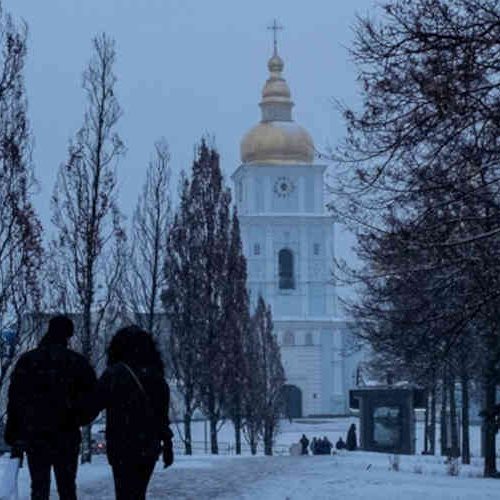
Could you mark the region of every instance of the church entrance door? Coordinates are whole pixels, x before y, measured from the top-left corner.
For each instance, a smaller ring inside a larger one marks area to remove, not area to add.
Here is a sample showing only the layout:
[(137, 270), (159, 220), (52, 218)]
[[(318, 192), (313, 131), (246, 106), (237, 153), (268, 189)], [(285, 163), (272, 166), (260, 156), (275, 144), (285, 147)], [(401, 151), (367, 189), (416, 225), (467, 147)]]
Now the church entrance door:
[(284, 393), (286, 405), (286, 416), (289, 418), (302, 418), (302, 392), (297, 386), (293, 385), (285, 385), (283, 389), (284, 389)]

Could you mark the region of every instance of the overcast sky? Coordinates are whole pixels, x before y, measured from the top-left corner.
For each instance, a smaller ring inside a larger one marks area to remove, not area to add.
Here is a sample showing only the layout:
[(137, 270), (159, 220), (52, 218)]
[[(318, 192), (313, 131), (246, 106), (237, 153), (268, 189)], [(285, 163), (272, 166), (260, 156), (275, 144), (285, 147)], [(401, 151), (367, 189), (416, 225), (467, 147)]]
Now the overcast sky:
[(318, 150), (335, 143), (344, 132), (343, 123), (331, 103), (333, 97), (355, 105), (358, 101), (354, 70), (346, 50), (352, 40), (352, 26), (356, 13), (374, 13), (374, 0), (250, 0), (3, 0), (4, 8), (18, 18), (23, 18), (29, 25), (29, 54), (26, 73), (30, 117), (35, 138), (34, 159), (42, 190), (35, 201), (47, 230), (50, 222), (50, 198), (58, 165), (65, 159), (68, 141), (82, 122), (84, 103), (80, 76), (91, 54), (91, 37), (104, 30), (116, 40), (118, 54), (116, 68), (118, 79), (117, 93), (124, 112), (118, 129), (127, 146), (127, 155), (119, 164), (120, 196), (123, 211), (129, 216), (133, 208), (155, 140), (163, 135), (170, 144), (174, 172), (189, 168), (193, 157), (193, 145), (204, 134), (214, 135), (221, 156), (223, 170), (228, 177), (239, 165), (239, 143), (244, 133), (260, 119), (258, 104), (262, 87), (267, 77), (267, 61), (272, 52), (272, 35), (266, 28), (275, 17), (286, 28), (279, 34), (279, 52), (285, 62), (284, 74), (293, 93), (295, 120), (310, 131)]

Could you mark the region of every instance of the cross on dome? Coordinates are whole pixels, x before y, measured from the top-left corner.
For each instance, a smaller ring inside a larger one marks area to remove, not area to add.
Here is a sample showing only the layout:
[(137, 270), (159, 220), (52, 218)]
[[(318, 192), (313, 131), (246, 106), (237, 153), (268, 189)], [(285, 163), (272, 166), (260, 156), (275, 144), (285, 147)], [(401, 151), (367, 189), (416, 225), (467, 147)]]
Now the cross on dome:
[(274, 53), (268, 62), (269, 76), (262, 91), (262, 99), (260, 103), (261, 113), (261, 122), (250, 130), (244, 137), (241, 144), (241, 156), (243, 163), (268, 164), (281, 164), (285, 163), (300, 164), (313, 164), (314, 147), (312, 139), (307, 131), (293, 121), (292, 113), (293, 103), (288, 85), (282, 74), (285, 64), (277, 52), (277, 31), (284, 29), (274, 20), (273, 24), (266, 29), (273, 31)]
[(277, 55), (277, 32), (283, 30), (284, 28), (278, 24), (276, 19), (275, 18), (272, 25), (267, 27), (268, 30), (272, 30), (273, 32), (273, 37), (274, 55)]

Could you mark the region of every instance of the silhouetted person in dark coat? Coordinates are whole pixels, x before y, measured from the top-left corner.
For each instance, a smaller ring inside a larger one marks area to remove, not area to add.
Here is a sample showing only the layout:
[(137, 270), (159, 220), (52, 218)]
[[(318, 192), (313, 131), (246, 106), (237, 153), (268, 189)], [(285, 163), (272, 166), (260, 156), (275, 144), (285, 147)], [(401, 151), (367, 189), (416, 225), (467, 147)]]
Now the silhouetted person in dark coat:
[(357, 449), (357, 445), (356, 428), (355, 424), (352, 424), (349, 429), (348, 431), (346, 443), (346, 449), (349, 451), (353, 451)]
[(314, 455), (316, 454), (317, 442), (317, 438), (315, 437), (313, 437), (310, 443), (310, 449), (312, 454)]
[(346, 444), (343, 440), (340, 436), (335, 446), (337, 450), (341, 450), (346, 448)]
[(36, 500), (49, 500), (51, 466), (54, 470), (58, 492), (61, 499), (68, 500), (76, 499), (76, 487), (75, 483), (81, 437), (79, 426), (87, 423), (75, 410), (76, 400), (95, 389), (96, 377), (94, 371), (84, 357), (68, 348), (68, 342), (74, 331), (73, 322), (67, 316), (55, 316), (49, 322), (48, 330), (37, 348), (22, 355), (16, 364), (11, 377), (8, 395), (7, 420), (4, 440), (17, 451), (26, 451), (31, 479), (31, 499)]
[(308, 451), (309, 441), (305, 435), (306, 434), (303, 434), (300, 440), (300, 443), (302, 447), (302, 455), (307, 455), (308, 453)]
[(119, 330), (111, 341), (108, 350), (108, 367), (98, 381), (95, 393), (84, 405), (90, 413), (90, 417), (96, 417), (101, 410), (106, 410), (106, 451), (113, 473), (117, 500), (142, 500), (146, 498), (146, 490), (156, 462), (162, 450), (164, 466), (168, 468), (173, 462), (172, 439), (168, 415), (170, 395), (168, 386), (165, 380), (163, 362), (151, 335), (137, 326), (131, 326)]
[(322, 441), (322, 450), (323, 454), (330, 455), (333, 447), (333, 445), (325, 435)]

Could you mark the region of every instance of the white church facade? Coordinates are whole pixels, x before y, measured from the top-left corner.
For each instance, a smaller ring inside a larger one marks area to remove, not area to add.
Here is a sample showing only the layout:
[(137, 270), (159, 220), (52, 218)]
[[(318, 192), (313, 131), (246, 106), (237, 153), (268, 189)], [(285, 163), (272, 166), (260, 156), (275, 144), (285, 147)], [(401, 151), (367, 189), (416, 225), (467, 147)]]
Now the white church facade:
[(275, 333), (279, 343), (286, 376), (292, 416), (339, 415), (348, 413), (348, 391), (355, 385), (356, 357), (352, 352), (348, 323), (339, 314), (336, 291), (332, 274), (335, 234), (333, 217), (326, 211), (324, 176), (326, 165), (314, 164), (314, 144), (308, 132), (293, 121), (290, 91), (282, 74), (284, 63), (277, 53), (275, 44), (274, 53), (268, 63), (270, 75), (265, 84), (260, 105), (262, 120), (246, 134), (241, 143), (241, 163), (232, 176), (241, 227), (244, 252), (248, 262), (248, 284), (251, 300), (254, 305), (260, 293), (272, 309)]

